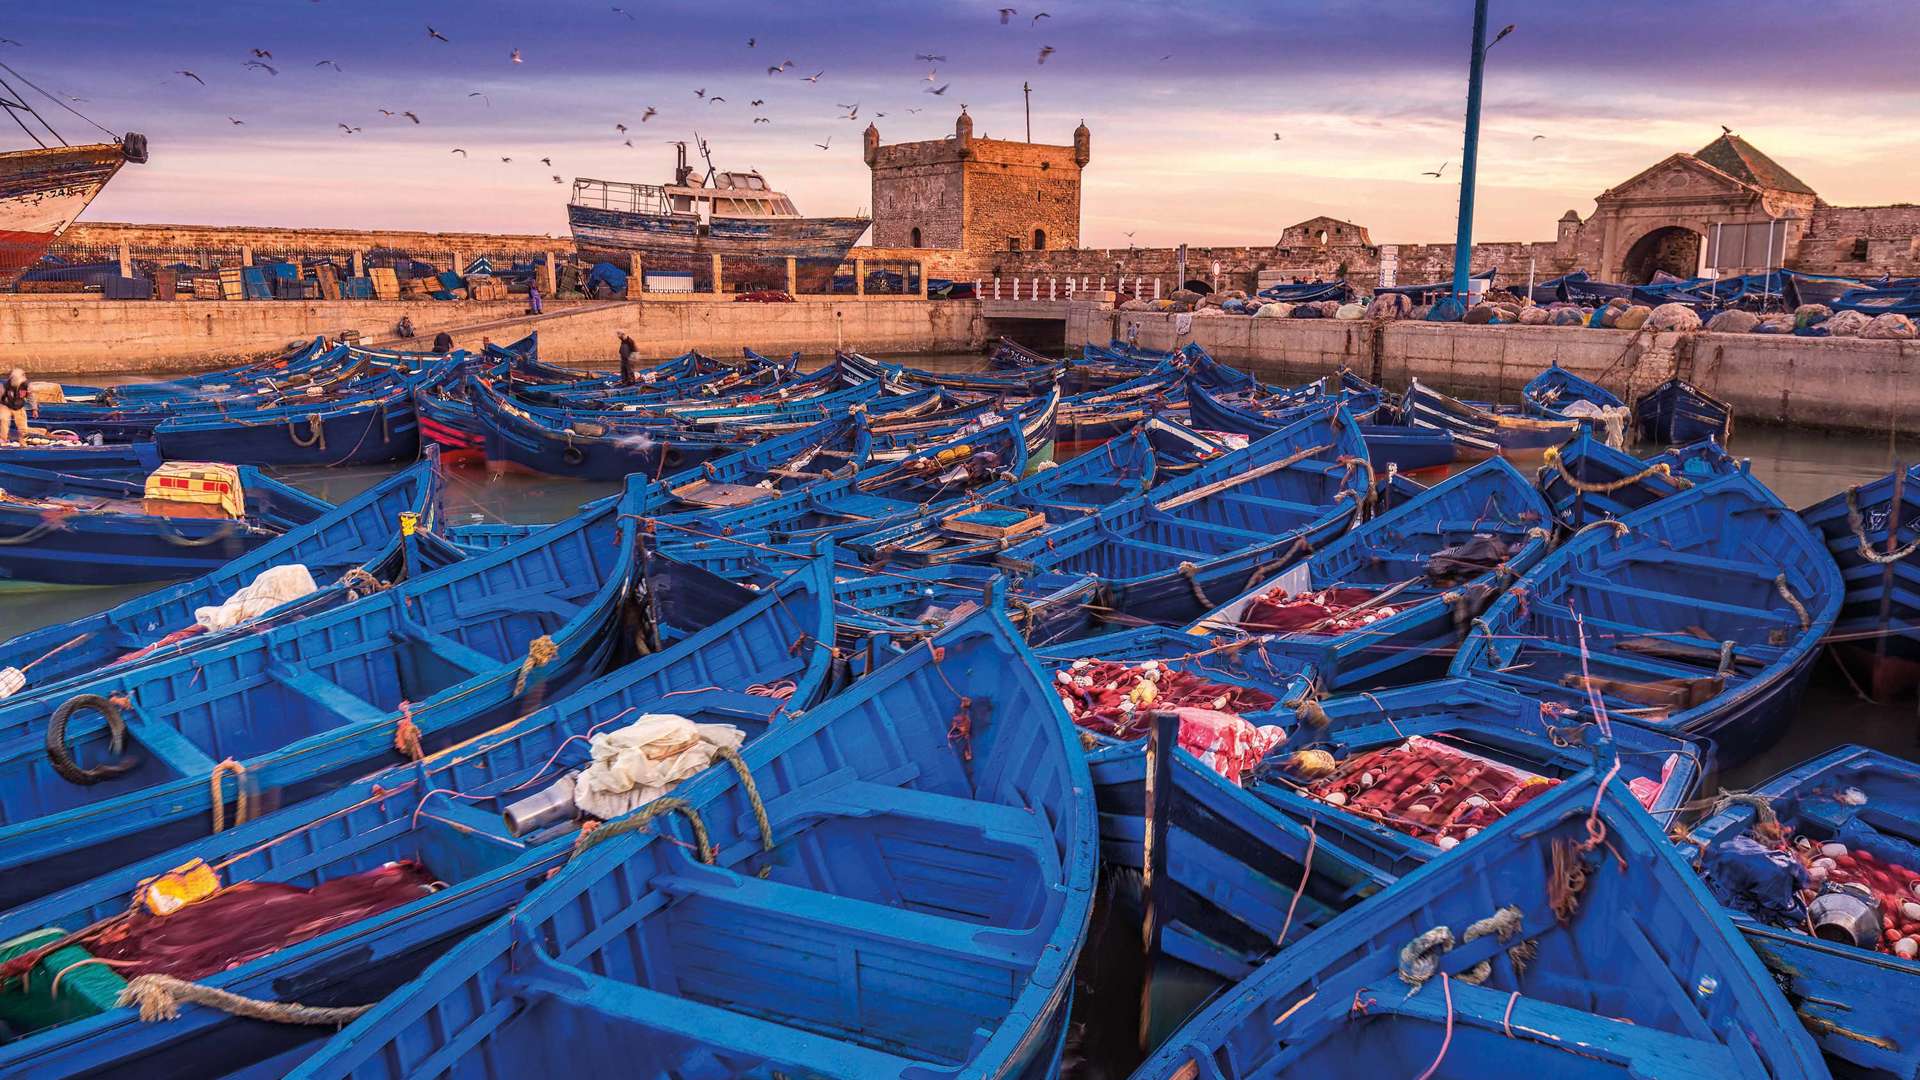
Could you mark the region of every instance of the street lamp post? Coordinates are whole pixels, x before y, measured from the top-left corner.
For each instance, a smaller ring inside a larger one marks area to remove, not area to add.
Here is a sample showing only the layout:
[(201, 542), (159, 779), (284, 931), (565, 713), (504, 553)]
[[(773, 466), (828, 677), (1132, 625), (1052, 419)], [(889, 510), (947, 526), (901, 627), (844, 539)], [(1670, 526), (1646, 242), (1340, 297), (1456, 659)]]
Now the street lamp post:
[(1459, 318), (1465, 311), (1470, 271), (1473, 217), (1477, 166), (1477, 155), (1485, 62), (1488, 0), (1476, 0), (1472, 36), (1472, 48), (1461, 174), (1461, 185), (1451, 295), (1446, 302), (1451, 318)]

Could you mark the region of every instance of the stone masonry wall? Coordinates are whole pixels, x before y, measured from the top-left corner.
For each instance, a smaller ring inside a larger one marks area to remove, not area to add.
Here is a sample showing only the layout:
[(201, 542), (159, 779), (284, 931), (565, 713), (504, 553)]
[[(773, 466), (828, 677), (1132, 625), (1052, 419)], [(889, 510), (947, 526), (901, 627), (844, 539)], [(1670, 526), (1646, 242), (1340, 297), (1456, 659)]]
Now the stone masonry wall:
[(1920, 205), (1905, 204), (1873, 207), (1816, 207), (1791, 263), (1797, 270), (1862, 277), (1875, 277), (1888, 274), (1898, 277), (1920, 276)]
[(1072, 148), (974, 138), (972, 155), (965, 164), (966, 204), (965, 249), (981, 253), (1008, 250), (1013, 239), (1021, 250), (1033, 249), (1036, 229), (1043, 231), (1047, 250), (1077, 248), (1079, 241), (1081, 171)]
[(463, 262), (476, 256), (529, 256), (547, 252), (570, 253), (573, 249), (572, 239), (520, 234), (487, 234), (386, 230), (314, 229), (287, 229), (263, 227), (78, 222), (66, 232), (59, 243), (75, 247), (112, 250), (124, 244), (138, 250), (252, 249), (261, 256), (310, 253), (321, 254), (392, 248), (449, 269), (456, 256)]

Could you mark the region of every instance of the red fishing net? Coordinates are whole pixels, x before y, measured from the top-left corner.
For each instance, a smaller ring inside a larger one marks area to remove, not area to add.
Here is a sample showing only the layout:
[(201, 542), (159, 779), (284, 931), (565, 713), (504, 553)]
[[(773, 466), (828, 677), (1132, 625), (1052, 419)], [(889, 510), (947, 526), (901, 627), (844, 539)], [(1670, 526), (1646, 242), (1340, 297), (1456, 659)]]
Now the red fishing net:
[(163, 917), (140, 906), (83, 943), (94, 957), (114, 962), (114, 971), (129, 980), (140, 974), (164, 974), (191, 982), (419, 898), (429, 892), (435, 878), (417, 861), (403, 860), (306, 888), (274, 882), (240, 882)]
[(1544, 792), (1558, 782), (1417, 735), (1404, 742), (1355, 755), (1338, 764), (1334, 773), (1309, 784), (1306, 792), (1318, 799), (1442, 847), (1452, 847)]
[(1239, 714), (1274, 708), (1278, 699), (1261, 690), (1219, 682), (1151, 660), (1136, 665), (1104, 660), (1081, 660), (1056, 675), (1056, 688), (1070, 716), (1083, 728), (1122, 739), (1142, 738), (1150, 729), (1153, 710), (1175, 710), (1179, 719), (1179, 744), (1212, 769), (1236, 784), (1268, 751), (1285, 741), (1285, 730), (1273, 725), (1255, 726)]
[(1247, 606), (1237, 623), (1244, 629), (1259, 633), (1295, 633), (1306, 631), (1329, 634), (1342, 633), (1394, 615), (1399, 609), (1391, 605), (1379, 605), (1355, 611), (1355, 607), (1377, 595), (1374, 591), (1360, 588), (1335, 588), (1292, 594), (1283, 588), (1277, 588), (1255, 598)]

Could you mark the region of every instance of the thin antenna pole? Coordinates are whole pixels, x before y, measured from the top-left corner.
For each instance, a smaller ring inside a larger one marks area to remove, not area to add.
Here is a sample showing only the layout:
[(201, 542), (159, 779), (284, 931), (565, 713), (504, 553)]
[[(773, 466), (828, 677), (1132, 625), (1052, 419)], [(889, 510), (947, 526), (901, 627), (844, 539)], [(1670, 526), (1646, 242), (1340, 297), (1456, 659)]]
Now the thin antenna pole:
[(1032, 139), (1031, 126), (1031, 84), (1023, 80), (1023, 93), (1025, 101), (1025, 111), (1026, 141), (1031, 143)]

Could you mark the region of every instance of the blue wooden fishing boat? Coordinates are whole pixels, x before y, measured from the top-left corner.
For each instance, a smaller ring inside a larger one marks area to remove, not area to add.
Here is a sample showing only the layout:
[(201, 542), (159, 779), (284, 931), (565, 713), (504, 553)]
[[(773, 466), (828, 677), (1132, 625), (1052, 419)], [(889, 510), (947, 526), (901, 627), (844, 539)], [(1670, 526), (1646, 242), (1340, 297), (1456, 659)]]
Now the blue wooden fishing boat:
[(49, 471), (98, 477), (127, 478), (143, 476), (159, 466), (162, 459), (152, 442), (104, 443), (46, 441), (26, 444), (0, 444), (0, 465), (25, 467)]
[(1683, 379), (1673, 378), (1635, 400), (1633, 407), (1636, 429), (1641, 440), (1663, 446), (1686, 444), (1709, 438), (1724, 444), (1731, 435), (1733, 420), (1732, 406)]
[(1097, 611), (1059, 611), (1052, 625), (1035, 628), (1035, 643), (1050, 643), (1143, 622), (1184, 626), (1217, 604), (1209, 597), (1229, 597), (1282, 570), (1345, 531), (1373, 490), (1371, 470), (1357, 426), (1339, 405), (1329, 405), (1284, 430), (1220, 456), (1142, 496), (1109, 506), (1096, 514), (1064, 524), (1008, 549), (996, 562), (1019, 575), (1037, 570), (1098, 576), (1104, 585)]
[(552, 419), (515, 404), (485, 380), (468, 377), (465, 391), (484, 434), (484, 457), (490, 470), (517, 471), (595, 480), (620, 480), (631, 474), (656, 477), (698, 465), (738, 447), (732, 436), (659, 425), (619, 427), (598, 418)]
[(1052, 1077), (1058, 1075), (1074, 966), (1090, 913), (1097, 825), (1088, 775), (1075, 732), (1007, 622), (986, 612), (873, 673), (820, 708), (783, 724), (741, 752), (752, 782), (714, 771), (681, 785), (674, 814), (646, 811), (591, 832), (564, 869), (505, 917), (468, 939), (335, 1037), (293, 1075), (306, 1077), (410, 1075), (424, 1068), (456, 1075), (537, 1070), (564, 1044), (573, 1058), (651, 1077), (728, 1075)]
[[(21, 671), (27, 692), (35, 693), (111, 666), (134, 651), (156, 660), (157, 653), (202, 646), (214, 638), (196, 619), (196, 609), (220, 605), (269, 569), (296, 564), (306, 567), (316, 582), (339, 593), (377, 587), (412, 569), (402, 561), (402, 515), (413, 514), (416, 528), (431, 530), (439, 521), (441, 478), (432, 449), (424, 459), (339, 505), (195, 579), (154, 590), (97, 613), (23, 633), (0, 644), (0, 667)], [(352, 573), (357, 569), (374, 577), (371, 582)], [(158, 651), (154, 648), (169, 637), (176, 640)], [(402, 562), (389, 571), (385, 564)]]
[(921, 518), (854, 537), (844, 545), (859, 554), (871, 566), (931, 566), (986, 559), (1055, 524), (1093, 514), (1112, 503), (1151, 489), (1157, 472), (1154, 451), (1143, 434), (1136, 432), (1026, 477), (995, 493), (990, 503), (969, 503), (944, 514)]
[(1431, 389), (1415, 378), (1404, 394), (1401, 407), (1406, 422), (1414, 426), (1448, 431), (1453, 437), (1457, 457), (1496, 456), (1515, 451), (1535, 451), (1561, 444), (1578, 435), (1586, 421), (1548, 419), (1525, 414), (1517, 408), (1466, 402)]
[[(134, 1068), (283, 1076), (366, 1003), (377, 1001), (471, 931), (507, 910), (569, 858), (583, 824), (595, 820), (553, 791), (591, 763), (590, 737), (615, 731), (646, 713), (671, 713), (697, 723), (731, 725), (752, 740), (817, 702), (827, 690), (831, 655), (816, 643), (833, 639), (826, 560), (819, 560), (706, 625), (673, 625), (657, 603), (647, 605), (664, 647), (515, 722), (410, 764), (397, 764), (313, 799), (85, 880), (0, 916), (0, 1013), (11, 1037), (0, 1049), (0, 1075), (46, 1075)], [(350, 1007), (320, 1025), (264, 1022), (175, 998), (180, 1016), (167, 1023), (142, 1022), (140, 1008), (115, 1006), (120, 995), (143, 975), (165, 975), (266, 1003), (270, 1015), (289, 1016), (275, 1005)], [(172, 911), (161, 925), (143, 901), (145, 884), (188, 864), (212, 868), (221, 891)], [(176, 945), (200, 941), (201, 949), (142, 948), (142, 932), (166, 925)], [(656, 561), (646, 569), (650, 586), (677, 580), (679, 568)], [(340, 899), (323, 920), (298, 917), (328, 891)], [(241, 926), (239, 941), (210, 922)], [(112, 955), (124, 964), (75, 963)], [(725, 760), (711, 768), (735, 777)]]
[(1625, 417), (1626, 404), (1603, 386), (1561, 367), (1555, 362), (1524, 385), (1521, 391), (1523, 409), (1531, 415), (1549, 419), (1598, 419), (1608, 415), (1608, 410), (1622, 410), (1618, 415)]
[[(1320, 836), (1390, 877), (1401, 877), (1471, 837), (1548, 786), (1564, 782), (1588, 767), (1604, 734), (1591, 713), (1565, 711), (1490, 684), (1446, 679), (1387, 690), (1325, 698), (1303, 712), (1283, 755), (1270, 755), (1246, 790), (1299, 822), (1313, 822)], [(1620, 776), (1643, 806), (1663, 823), (1672, 824), (1693, 794), (1707, 764), (1699, 747), (1686, 739), (1615, 722), (1609, 729), (1620, 759)]]
[(989, 358), (991, 368), (1019, 371), (1050, 369), (1056, 371), (1063, 393), (1076, 394), (1103, 389), (1133, 380), (1162, 366), (1154, 361), (1096, 355), (1091, 346), (1081, 357), (1054, 358), (1044, 355), (1002, 336)]
[(1678, 856), (1661, 829), (1600, 766), (1545, 793), (1461, 846), (1330, 922), (1210, 1005), (1134, 1073), (1141, 1080), (1362, 1075), (1427, 1076), (1733, 1077), (1767, 1080), (1828, 1076), (1827, 1067), (1771, 979)]
[(1920, 466), (1912, 466), (1863, 485), (1851, 487), (1801, 511), (1802, 520), (1818, 532), (1841, 571), (1846, 591), (1840, 614), (1828, 638), (1840, 647), (1844, 656), (1865, 667), (1874, 697), (1884, 701), (1920, 681), (1920, 554)]
[(910, 383), (916, 386), (937, 386), (953, 390), (1017, 397), (1043, 396), (1057, 384), (1058, 371), (1050, 368), (970, 372), (935, 372), (882, 361), (852, 352), (837, 352), (836, 360), (849, 371), (888, 383)]
[[(1327, 395), (1322, 393), (1273, 404), (1255, 404), (1247, 394), (1220, 394), (1190, 380), (1186, 396), (1192, 425), (1204, 431), (1221, 431), (1259, 437), (1279, 430)], [(1454, 435), (1448, 430), (1394, 423), (1362, 422), (1359, 426), (1374, 468), (1383, 473), (1390, 467), (1406, 472), (1442, 468), (1454, 462)], [(1381, 413), (1378, 387), (1365, 391), (1337, 391), (1358, 420), (1363, 413), (1377, 419)], [(1324, 380), (1302, 389), (1313, 391), (1323, 388)]]
[(1057, 391), (1023, 409), (1022, 415), (957, 435), (894, 462), (878, 462), (852, 476), (811, 483), (779, 497), (731, 509), (687, 512), (663, 516), (655, 512), (664, 503), (658, 493), (643, 501), (638, 512), (650, 519), (661, 544), (724, 545), (732, 538), (760, 543), (805, 546), (825, 540), (838, 540), (898, 524), (966, 500), (988, 500), (1026, 471), (1034, 447), (1051, 444)]
[(1539, 491), (1508, 462), (1496, 458), (1487, 460), (1365, 522), (1275, 578), (1266, 580), (1203, 616), (1191, 628), (1195, 634), (1256, 635), (1311, 653), (1322, 679), (1333, 689), (1368, 688), (1442, 671), (1471, 622), (1507, 584), (1545, 558), (1551, 544), (1550, 511)]
[(1500, 683), (1528, 695), (1580, 709), (1597, 700), (1613, 718), (1713, 743), (1723, 763), (1737, 763), (1774, 741), (1793, 712), (1823, 638), (1839, 614), (1845, 583), (1821, 540), (1743, 467), (1738, 472), (1661, 500), (1625, 518), (1589, 525), (1529, 572), (1492, 606), (1462, 645), (1450, 670), (1457, 676)]
[(1185, 394), (1186, 376), (1178, 368), (1169, 368), (1111, 387), (1083, 392), (1063, 399), (1059, 410), (1057, 455), (1067, 457), (1090, 450), (1156, 416), (1184, 419), (1186, 415)]
[[(1920, 768), (1910, 761), (1859, 746), (1844, 745), (1791, 768), (1734, 799), (1727, 799), (1688, 831), (1709, 889), (1723, 905), (1826, 1055), (1866, 1075), (1920, 1078), (1920, 1021), (1911, 1006), (1920, 983), (1920, 965), (1908, 947), (1891, 939), (1880, 916), (1891, 919), (1903, 939), (1913, 937), (1914, 922), (1905, 910), (1915, 899), (1910, 880), (1920, 860)], [(1823, 848), (1838, 843), (1850, 872), (1835, 875), (1841, 864)]]
[(207, 833), (227, 821), (230, 788), (236, 820), (259, 806), (292, 805), (411, 752), (433, 752), (524, 711), (530, 695), (559, 694), (597, 673), (620, 649), (620, 614), (635, 567), (635, 532), (631, 499), (603, 504), (518, 542), (347, 604), (182, 656), (74, 681), (65, 700), (34, 698), (0, 707), (0, 907), (13, 905)]
[(742, 506), (780, 495), (820, 480), (853, 474), (866, 466), (872, 455), (872, 440), (864, 411), (856, 410), (844, 417), (826, 420), (725, 454), (661, 481), (664, 493), (648, 503), (656, 514)]
[(1610, 446), (1587, 431), (1564, 446), (1547, 450), (1535, 482), (1553, 505), (1555, 517), (1566, 527), (1577, 529), (1598, 519), (1623, 517), (1662, 498), (1738, 470), (1738, 462), (1711, 439), (1667, 450), (1644, 460)]
[[(164, 581), (200, 575), (322, 517), (332, 506), (248, 467), (239, 471), (240, 497), (230, 497), (218, 516), (199, 516), (202, 508), (146, 503), (144, 483), (0, 465), (0, 580), (93, 586)], [(207, 482), (226, 488), (232, 485), (224, 476)]]
[(216, 460), (276, 467), (368, 465), (410, 460), (418, 455), (420, 440), (411, 387), (399, 380), (366, 392), (310, 404), (287, 404), (253, 412), (197, 412), (168, 417), (153, 428), (153, 441), (167, 460)]

